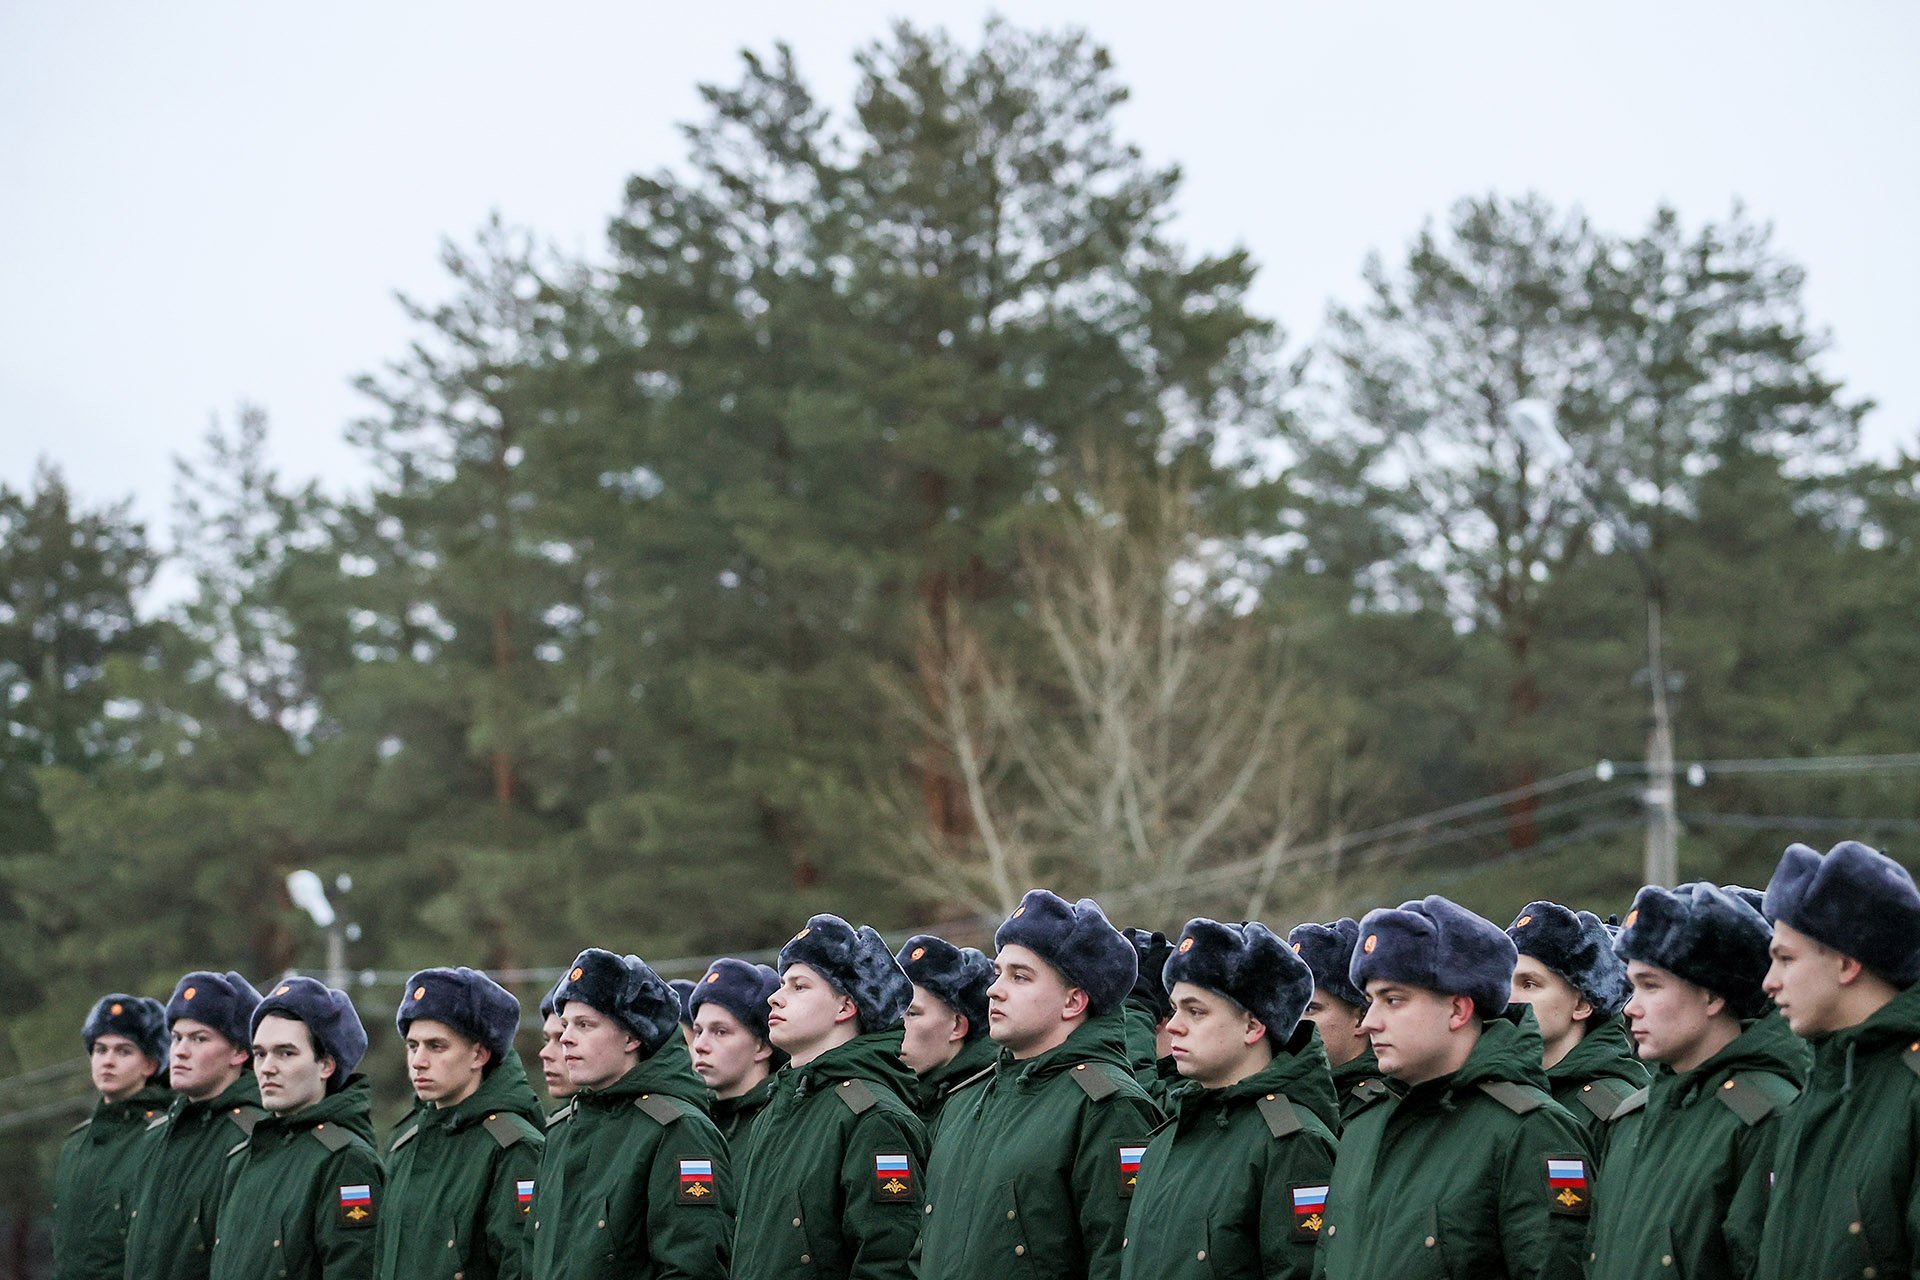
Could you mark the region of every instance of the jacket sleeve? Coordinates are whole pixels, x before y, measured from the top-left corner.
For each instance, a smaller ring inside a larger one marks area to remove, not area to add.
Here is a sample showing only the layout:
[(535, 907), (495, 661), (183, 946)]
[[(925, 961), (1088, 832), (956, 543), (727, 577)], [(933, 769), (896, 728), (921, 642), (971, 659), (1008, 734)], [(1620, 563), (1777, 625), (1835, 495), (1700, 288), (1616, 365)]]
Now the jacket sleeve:
[(1086, 1260), (1088, 1280), (1117, 1280), (1121, 1271), (1130, 1196), (1123, 1193), (1120, 1171), (1120, 1148), (1124, 1145), (1145, 1147), (1161, 1116), (1150, 1100), (1127, 1091), (1099, 1101), (1084, 1099), (1079, 1142), (1072, 1169), (1073, 1199)]
[[(724, 1138), (703, 1114), (691, 1114), (663, 1129), (648, 1168), (645, 1200), (647, 1241), (655, 1270), (636, 1269), (636, 1274), (650, 1274), (662, 1280), (726, 1280), (730, 1273), (737, 1189)], [(683, 1194), (682, 1160), (711, 1162), (711, 1196)]]
[[(923, 1178), (928, 1148), (924, 1128), (917, 1118), (875, 1106), (859, 1116), (850, 1130), (842, 1156), (840, 1175), (843, 1246), (850, 1263), (849, 1280), (904, 1280), (914, 1274), (910, 1260), (920, 1232), (924, 1201)], [(893, 1190), (883, 1184), (877, 1159), (905, 1155), (909, 1177), (896, 1180), (903, 1189)]]
[(1770, 1198), (1778, 1137), (1781, 1131), (1780, 1116), (1776, 1113), (1752, 1128), (1743, 1129), (1738, 1135), (1735, 1150), (1738, 1167), (1731, 1197), (1721, 1226), (1727, 1254), (1737, 1277), (1753, 1276), (1758, 1268), (1760, 1239)]
[[(1506, 1159), (1499, 1196), (1498, 1246), (1512, 1280), (1557, 1280), (1583, 1275), (1594, 1171), (1587, 1133), (1559, 1107), (1547, 1106), (1522, 1116)], [(1553, 1200), (1547, 1178), (1548, 1159), (1581, 1160), (1585, 1164), (1586, 1202), (1571, 1213)]]
[(496, 1280), (521, 1280), (526, 1268), (525, 1246), (530, 1218), (518, 1202), (518, 1182), (536, 1180), (544, 1139), (537, 1134), (522, 1137), (511, 1146), (498, 1152), (481, 1211), (486, 1253), (492, 1263)]
[(357, 1143), (342, 1148), (327, 1162), (314, 1207), (313, 1237), (319, 1275), (325, 1280), (367, 1280), (376, 1270), (376, 1232), (371, 1221), (367, 1226), (352, 1226), (343, 1220), (338, 1193), (340, 1186), (366, 1184), (371, 1190), (376, 1222), (383, 1208), (383, 1167), (372, 1150)]
[(1335, 1152), (1332, 1141), (1309, 1129), (1272, 1144), (1258, 1201), (1260, 1251), (1263, 1280), (1308, 1280), (1314, 1273), (1318, 1249), (1318, 1228), (1310, 1238), (1296, 1239), (1296, 1216), (1293, 1205), (1293, 1188), (1325, 1187), (1330, 1181)]

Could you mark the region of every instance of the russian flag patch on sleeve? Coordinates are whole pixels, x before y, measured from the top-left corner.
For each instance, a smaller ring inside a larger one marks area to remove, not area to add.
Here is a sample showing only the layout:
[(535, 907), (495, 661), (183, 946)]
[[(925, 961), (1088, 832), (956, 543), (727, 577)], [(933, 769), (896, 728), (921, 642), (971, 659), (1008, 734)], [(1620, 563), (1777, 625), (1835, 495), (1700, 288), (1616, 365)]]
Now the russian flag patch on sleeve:
[(339, 1225), (349, 1228), (368, 1228), (375, 1225), (375, 1208), (371, 1184), (349, 1184), (338, 1187)]
[(1547, 1187), (1551, 1212), (1569, 1216), (1588, 1216), (1590, 1196), (1585, 1160), (1577, 1158), (1549, 1158), (1546, 1162)]
[(876, 1153), (874, 1157), (875, 1178), (874, 1199), (883, 1202), (911, 1201), (915, 1198), (911, 1165), (906, 1153)]
[(535, 1180), (516, 1180), (516, 1203), (519, 1210), (523, 1215), (529, 1212), (533, 1198), (535, 1186)]
[(1318, 1239), (1324, 1226), (1328, 1184), (1314, 1184), (1289, 1187), (1293, 1211), (1293, 1238), (1297, 1241), (1310, 1241)]
[(679, 1184), (677, 1203), (703, 1205), (714, 1203), (715, 1198), (713, 1162), (710, 1157), (680, 1158), (678, 1162)]
[(1141, 1163), (1148, 1144), (1122, 1142), (1117, 1144), (1118, 1160), (1119, 1194), (1122, 1198), (1131, 1198), (1137, 1186)]

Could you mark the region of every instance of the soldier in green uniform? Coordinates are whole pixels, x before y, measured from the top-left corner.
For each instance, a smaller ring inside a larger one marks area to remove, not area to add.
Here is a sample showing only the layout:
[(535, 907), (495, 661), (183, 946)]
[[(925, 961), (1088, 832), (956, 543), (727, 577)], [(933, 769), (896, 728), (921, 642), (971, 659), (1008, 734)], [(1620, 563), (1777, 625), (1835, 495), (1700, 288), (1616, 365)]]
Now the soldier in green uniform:
[(912, 984), (912, 999), (905, 1015), (901, 1060), (917, 1076), (914, 1107), (927, 1132), (929, 1147), (936, 1136), (939, 1114), (956, 1090), (978, 1078), (993, 1065), (998, 1050), (989, 1036), (986, 992), (993, 979), (992, 963), (978, 948), (960, 948), (932, 934), (912, 936), (894, 956)]
[(779, 987), (779, 977), (771, 967), (723, 956), (711, 964), (689, 999), (694, 1018), (693, 1067), (714, 1095), (713, 1118), (727, 1142), (736, 1171), (742, 1166), (744, 1150), (755, 1121), (772, 1097), (772, 1075), (786, 1060), (786, 1055), (771, 1044), (768, 1032), (768, 997)]
[(1549, 901), (1529, 902), (1507, 930), (1518, 951), (1511, 1002), (1531, 1006), (1543, 1040), (1543, 1061), (1554, 1098), (1587, 1125), (1596, 1164), (1604, 1164), (1610, 1127), (1627, 1100), (1650, 1083), (1651, 1074), (1636, 1057), (1620, 1015), (1629, 993), (1624, 963), (1615, 955), (1608, 927), (1593, 913), (1573, 910)]
[(1123, 1006), (1127, 1052), (1136, 1080), (1163, 1111), (1169, 1094), (1182, 1081), (1177, 1066), (1170, 1054), (1166, 1027), (1173, 1010), (1162, 976), (1173, 945), (1164, 933), (1131, 927), (1122, 931), (1136, 951), (1137, 969), (1136, 981)]
[(561, 1112), (574, 1093), (574, 1088), (565, 1067), (563, 1051), (560, 1044), (563, 1027), (554, 1002), (555, 993), (565, 981), (564, 977), (540, 1000), (539, 1013), (542, 1021), (541, 1044), (537, 1056), (542, 1068), (544, 1086), (551, 1100), (556, 1104), (554, 1117), (550, 1117), (549, 1124)]
[(419, 1280), (458, 1276), (466, 1280), (516, 1280), (523, 1275), (524, 1244), (541, 1152), (544, 1116), (513, 1045), (520, 1021), (519, 1000), (484, 974), (464, 967), (426, 969), (410, 977), (395, 1015), (417, 1104), (400, 1124), (386, 1156), (385, 1206), (375, 1233), (379, 1280)]
[(552, 995), (564, 1028), (560, 1042), (574, 1095), (550, 1125), (534, 1194), (527, 1274), (535, 1280), (578, 1280), (598, 1276), (667, 1277), (718, 1280), (728, 1275), (736, 1187), (726, 1145), (706, 1110), (707, 1089), (694, 1073), (679, 1030), (680, 1001), (669, 985), (638, 957), (591, 948), (580, 953)]
[(1540, 1037), (1524, 1006), (1508, 1011), (1516, 952), (1502, 929), (1442, 897), (1431, 896), (1364, 916), (1350, 979), (1370, 997), (1365, 1022), (1380, 1068), (1405, 1091), (1361, 1112), (1344, 1133), (1335, 1166), (1319, 1252), (1326, 1280), (1413, 1280), (1443, 1276), (1490, 1280), (1564, 1280), (1581, 1275), (1591, 1194), (1585, 1130), (1547, 1091)]
[(1088, 1277), (1111, 1280), (1120, 1273), (1127, 1211), (1137, 1183), (1138, 1161), (1161, 1114), (1137, 1083), (1126, 1054), (1122, 1006), (1136, 979), (1137, 953), (1090, 898), (1071, 905), (1044, 889), (1031, 890), (996, 933), (996, 980), (989, 989), (989, 1033), (1002, 1049), (991, 1077), (965, 1091), (944, 1112), (928, 1175), (926, 1214), (918, 1254), (919, 1280), (995, 1280), (1008, 1275)]
[(1754, 1275), (1761, 1280), (1808, 1280), (1815, 1277), (1905, 1277), (1920, 1275), (1920, 893), (1906, 868), (1863, 844), (1846, 840), (1823, 856), (1803, 844), (1788, 847), (1765, 892), (1764, 907), (1775, 926), (1765, 987), (1795, 1034), (1811, 1042), (1815, 1062), (1804, 1093), (1783, 1115), (1776, 1141), (1775, 1175)]
[(261, 996), (240, 973), (197, 971), (182, 976), (164, 1010), (170, 1031), (169, 1082), (175, 1095), (167, 1111), (150, 1123), (155, 1132), (145, 1155), (127, 1235), (125, 1280), (203, 1280), (208, 1275), (223, 1192), (227, 1153), (265, 1116), (251, 1069), (250, 1022)]
[(899, 1058), (911, 985), (877, 932), (832, 915), (816, 915), (779, 953), (780, 986), (770, 998), (769, 1024), (772, 1041), (792, 1058), (775, 1076), (773, 1097), (756, 1123), (745, 1161), (735, 1275), (756, 1280), (808, 1277), (906, 1277), (920, 1215), (926, 1137), (909, 1104), (913, 1078)]
[(670, 980), (669, 985), (680, 1002), (681, 1014), (679, 1021), (679, 1027), (683, 1042), (691, 1055), (695, 1034), (692, 1006), (690, 1002), (696, 985), (695, 980), (683, 979)]
[(1755, 1268), (1781, 1114), (1798, 1095), (1812, 1057), (1776, 1015), (1762, 990), (1771, 933), (1764, 919), (1740, 898), (1709, 884), (1695, 883), (1670, 891), (1656, 885), (1642, 888), (1613, 947), (1628, 963), (1633, 993), (1624, 1012), (1642, 1060), (1657, 1064), (1651, 1087), (1629, 1099), (1612, 1126), (1609, 1151), (1597, 1185), (1587, 1280), (1647, 1280), (1678, 1275), (1691, 1280), (1745, 1280)]
[(1290, 949), (1306, 963), (1314, 977), (1314, 987), (1303, 1017), (1317, 1027), (1341, 1110), (1335, 1133), (1341, 1132), (1357, 1113), (1389, 1096), (1389, 1086), (1379, 1069), (1368, 1038), (1361, 1030), (1368, 999), (1351, 981), (1348, 974), (1359, 939), (1359, 923), (1345, 916), (1332, 922), (1299, 924), (1289, 934)]
[(90, 1117), (71, 1130), (62, 1146), (56, 1171), (52, 1223), (55, 1280), (120, 1280), (125, 1266), (126, 1235), (152, 1122), (162, 1116), (173, 1100), (163, 1081), (166, 1058), (166, 1011), (157, 999), (112, 993), (94, 1004), (82, 1026), (93, 1089), (100, 1095)]
[(382, 1169), (372, 1143), (368, 1080), (355, 1070), (365, 1054), (368, 1038), (349, 997), (309, 977), (290, 977), (277, 984), (256, 1007), (249, 1022), (254, 1068), (266, 1114), (230, 1154), (210, 1269), (211, 1280), (259, 1280), (263, 1277), (291, 1277), (297, 1280), (367, 1280), (374, 1272), (374, 1238), (382, 1201)]
[(1173, 1119), (1154, 1135), (1141, 1161), (1138, 1187), (1131, 1201), (1121, 1275), (1124, 1280), (1212, 1280), (1310, 1280), (1333, 1160), (1338, 1109), (1325, 1057), (1314, 1025), (1300, 1019), (1314, 987), (1313, 974), (1287, 944), (1257, 921), (1239, 925), (1197, 918), (1186, 925), (1164, 971), (1174, 1009), (1167, 1027), (1171, 1051), (1186, 1082), (1172, 1090)]

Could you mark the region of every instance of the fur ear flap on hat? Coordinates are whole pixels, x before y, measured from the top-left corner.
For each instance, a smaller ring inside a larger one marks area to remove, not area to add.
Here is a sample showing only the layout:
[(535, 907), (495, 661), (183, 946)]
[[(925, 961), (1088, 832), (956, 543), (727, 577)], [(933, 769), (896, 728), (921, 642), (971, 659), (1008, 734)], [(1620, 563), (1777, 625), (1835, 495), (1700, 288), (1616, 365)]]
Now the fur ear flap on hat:
[(1035, 952), (1072, 985), (1088, 992), (1090, 1014), (1097, 1016), (1118, 1009), (1135, 984), (1139, 960), (1133, 944), (1112, 926), (1097, 903), (1086, 897), (1071, 905), (1046, 889), (1032, 889), (995, 934), (995, 946), (1022, 945)]
[(583, 949), (552, 993), (556, 1010), (564, 1010), (565, 1005), (575, 1000), (624, 1025), (639, 1041), (645, 1057), (651, 1057), (677, 1033), (681, 1012), (680, 1000), (665, 980), (636, 955), (622, 956), (600, 948)]
[(968, 1020), (966, 1042), (971, 1043), (988, 1033), (987, 990), (994, 978), (992, 963), (979, 949), (958, 947), (934, 935), (922, 934), (911, 937), (895, 956), (896, 960), (914, 985), (924, 989)]
[(1313, 975), (1304, 960), (1259, 921), (1235, 925), (1198, 917), (1188, 922), (1164, 969), (1164, 977), (1169, 990), (1183, 982), (1224, 995), (1248, 1011), (1268, 1029), (1269, 1044), (1278, 1051), (1289, 1042), (1313, 993)]
[(696, 1015), (702, 1006), (710, 1003), (728, 1011), (761, 1043), (770, 1043), (768, 998), (780, 985), (779, 976), (772, 968), (729, 957), (722, 957), (714, 961), (694, 988), (688, 1002), (691, 1014)]
[(1823, 856), (1802, 843), (1788, 847), (1766, 890), (1764, 901), (1767, 918), (1780, 922), (1838, 952), (1851, 957), (1901, 989), (1920, 980), (1920, 892), (1911, 873), (1893, 859), (1855, 840), (1841, 842)]
[(1506, 931), (1520, 955), (1530, 956), (1566, 980), (1594, 1010), (1596, 1025), (1620, 1013), (1631, 996), (1624, 965), (1614, 951), (1606, 925), (1592, 912), (1575, 911), (1550, 901), (1529, 902)]
[(158, 1071), (165, 1071), (167, 1062), (168, 1022), (165, 1006), (151, 998), (117, 993), (103, 997), (92, 1007), (83, 1023), (82, 1039), (90, 1055), (99, 1036), (111, 1034), (125, 1037), (143, 1054), (154, 1062)]
[(511, 1051), (520, 1020), (520, 1006), (516, 997), (481, 972), (463, 966), (455, 968), (432, 968), (416, 972), (408, 981), (396, 1014), (396, 1028), (404, 1038), (413, 1022), (420, 1020), (441, 1022), (468, 1039), (485, 1046), (491, 1054), (490, 1067), (502, 1061)]
[(1641, 888), (1613, 946), (1620, 958), (1653, 966), (1723, 997), (1737, 1019), (1758, 1017), (1770, 1003), (1761, 986), (1770, 965), (1771, 930), (1762, 916), (1735, 893), (1698, 881), (1669, 890), (1657, 885)]
[(1517, 953), (1512, 940), (1499, 927), (1443, 897), (1433, 894), (1422, 900), (1406, 902), (1396, 909), (1373, 909), (1360, 922), (1361, 939), (1348, 974), (1354, 985), (1364, 991), (1372, 980), (1398, 982), (1443, 994), (1471, 997), (1480, 1018), (1497, 1018), (1509, 1005)]
[(363, 1059), (368, 1043), (367, 1033), (349, 996), (307, 976), (285, 977), (271, 989), (254, 1010), (249, 1027), (249, 1042), (264, 1018), (273, 1014), (305, 1023), (320, 1057), (331, 1057), (337, 1066), (326, 1086), (328, 1094), (338, 1092)]
[(1173, 953), (1173, 943), (1163, 933), (1130, 927), (1122, 932), (1135, 949), (1137, 960), (1137, 976), (1128, 1000), (1150, 1011), (1156, 1024), (1165, 1022), (1172, 1015), (1172, 1007), (1164, 977), (1165, 966)]
[(1325, 924), (1301, 923), (1288, 934), (1290, 947), (1307, 965), (1313, 975), (1315, 983), (1332, 997), (1362, 1011), (1369, 1005), (1365, 993), (1355, 986), (1349, 976), (1354, 953), (1360, 941), (1360, 926), (1353, 918), (1342, 918)]
[(231, 971), (221, 974), (208, 971), (193, 971), (181, 977), (166, 1006), (166, 1021), (169, 1028), (178, 1020), (184, 1018), (199, 1022), (224, 1037), (236, 1049), (249, 1051), (251, 1016), (261, 999), (260, 993), (239, 973)]
[(818, 914), (781, 949), (778, 967), (782, 974), (791, 964), (804, 963), (821, 974), (824, 979), (854, 1003), (862, 1031), (870, 1033), (890, 1029), (901, 1022), (912, 999), (911, 983), (878, 933), (868, 926), (854, 927), (837, 915)]

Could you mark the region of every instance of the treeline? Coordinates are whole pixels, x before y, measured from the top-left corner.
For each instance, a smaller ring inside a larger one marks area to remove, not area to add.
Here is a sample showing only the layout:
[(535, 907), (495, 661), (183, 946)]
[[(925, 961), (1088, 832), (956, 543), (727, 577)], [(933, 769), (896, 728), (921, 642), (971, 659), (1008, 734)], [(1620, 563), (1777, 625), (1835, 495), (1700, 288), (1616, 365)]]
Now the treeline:
[[(1913, 456), (1885, 465), (1857, 449), (1865, 402), (1824, 376), (1797, 269), (1744, 210), (1696, 227), (1665, 209), (1622, 231), (1531, 196), (1468, 198), (1365, 272), (1365, 302), (1294, 338), (1251, 309), (1248, 255), (1194, 250), (1172, 235), (1180, 174), (1150, 165), (1115, 125), (1125, 88), (1091, 39), (991, 24), (975, 43), (902, 26), (864, 52), (853, 104), (820, 103), (785, 50), (745, 56), (736, 82), (708, 88), (679, 166), (631, 180), (599, 255), (574, 261), (499, 223), (446, 250), (447, 299), (409, 303), (416, 340), (363, 384), (371, 411), (349, 429), (376, 479), (348, 497), (288, 483), (270, 466), (265, 411), (245, 406), (180, 465), (171, 530), (77, 502), (50, 466), (24, 491), (0, 490), (0, 793), (0, 1078), (73, 1056), (86, 1003), (108, 987), (162, 994), (187, 967), (319, 968), (323, 941), (283, 891), (291, 869), (352, 874), (353, 968), (547, 967), (591, 942), (668, 958), (774, 945), (817, 908), (891, 927), (997, 915), (1033, 883), (1102, 896), (1121, 923), (1174, 927), (1193, 913), (1315, 919), (1438, 886), (1495, 916), (1535, 896), (1624, 904), (1640, 880), (1637, 781), (1559, 791), (1538, 785), (1603, 758), (1638, 760), (1646, 734), (1644, 615), (1649, 591), (1663, 607), (1681, 761), (1907, 753), (1920, 717), (1920, 497)], [(1720, 773), (1682, 795), (1682, 874), (1759, 883), (1788, 839), (1891, 842), (1920, 824), (1920, 772)], [(1351, 857), (1344, 837), (1509, 788), (1491, 820), (1440, 842), (1420, 823)], [(158, 617), (140, 605), (161, 564), (190, 588)]]

